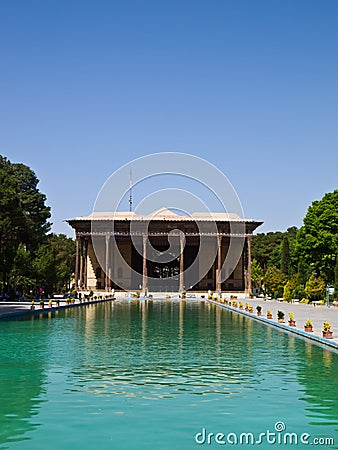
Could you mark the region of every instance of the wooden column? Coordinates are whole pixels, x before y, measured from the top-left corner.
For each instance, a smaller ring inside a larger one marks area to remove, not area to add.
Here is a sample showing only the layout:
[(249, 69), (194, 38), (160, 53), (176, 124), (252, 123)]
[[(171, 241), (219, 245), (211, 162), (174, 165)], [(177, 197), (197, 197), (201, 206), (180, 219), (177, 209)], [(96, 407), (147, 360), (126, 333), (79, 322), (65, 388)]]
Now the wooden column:
[(184, 290), (184, 237), (181, 233), (180, 238), (180, 264), (179, 283), (179, 292), (183, 292)]
[(142, 289), (146, 295), (147, 287), (147, 235), (143, 235), (143, 268), (142, 272), (143, 276), (142, 277)]
[(217, 238), (218, 242), (217, 243), (218, 247), (217, 254), (217, 261), (216, 280), (216, 291), (220, 292), (221, 290), (221, 251), (222, 235), (220, 235), (218, 234)]
[(83, 288), (83, 253), (83, 238), (80, 238), (80, 267), (79, 284), (79, 289), (82, 290)]
[(76, 253), (75, 270), (75, 289), (77, 290), (79, 287), (79, 256), (80, 258), (79, 251), (79, 240), (80, 240), (79, 236), (76, 236)]
[(88, 254), (88, 245), (89, 243), (88, 239), (85, 239), (84, 244), (84, 289), (87, 289), (87, 272), (88, 266), (87, 262)]
[(247, 238), (247, 287), (248, 293), (251, 293), (252, 291), (252, 278), (251, 280), (252, 275), (251, 268), (252, 264), (251, 257), (251, 245), (252, 235), (248, 235)]
[(107, 293), (110, 289), (109, 266), (109, 254), (110, 240), (110, 236), (111, 235), (107, 234), (105, 236), (105, 290)]

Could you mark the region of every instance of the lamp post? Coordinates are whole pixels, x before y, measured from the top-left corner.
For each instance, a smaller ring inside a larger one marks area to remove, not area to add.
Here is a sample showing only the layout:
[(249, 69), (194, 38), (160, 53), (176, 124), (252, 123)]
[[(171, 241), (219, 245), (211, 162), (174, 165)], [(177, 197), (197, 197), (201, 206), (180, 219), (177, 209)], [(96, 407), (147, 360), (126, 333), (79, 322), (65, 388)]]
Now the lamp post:
[(326, 303), (328, 308), (329, 306), (329, 300), (330, 294), (331, 296), (334, 292), (334, 287), (329, 285), (327, 285), (326, 288)]

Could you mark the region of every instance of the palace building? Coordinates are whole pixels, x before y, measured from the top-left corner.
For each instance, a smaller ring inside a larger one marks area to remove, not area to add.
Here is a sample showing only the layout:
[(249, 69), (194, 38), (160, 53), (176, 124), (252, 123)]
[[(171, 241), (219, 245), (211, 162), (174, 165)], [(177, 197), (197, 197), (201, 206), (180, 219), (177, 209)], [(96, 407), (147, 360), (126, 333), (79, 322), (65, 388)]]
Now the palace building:
[(236, 292), (251, 291), (251, 240), (253, 231), (263, 223), (248, 219), (243, 219), (235, 214), (221, 213), (196, 213), (186, 216), (179, 215), (167, 209), (162, 209), (150, 215), (139, 215), (133, 212), (97, 213), (87, 216), (66, 220), (75, 231), (76, 237), (76, 253), (75, 286), (77, 290), (100, 290), (108, 292), (112, 290), (138, 290), (160, 292), (174, 292), (186, 290), (203, 291), (210, 290)]

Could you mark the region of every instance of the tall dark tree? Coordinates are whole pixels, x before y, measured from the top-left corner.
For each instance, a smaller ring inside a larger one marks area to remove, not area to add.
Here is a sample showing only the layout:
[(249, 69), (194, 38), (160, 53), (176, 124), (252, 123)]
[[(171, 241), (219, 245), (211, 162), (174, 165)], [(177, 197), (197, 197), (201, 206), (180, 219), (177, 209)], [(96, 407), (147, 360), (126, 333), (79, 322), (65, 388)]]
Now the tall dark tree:
[(281, 264), (281, 270), (284, 274), (289, 275), (290, 269), (290, 253), (289, 240), (287, 236), (288, 235), (285, 235), (282, 242)]
[(267, 234), (263, 233), (259, 233), (253, 236), (252, 243), (252, 258), (256, 260), (264, 270), (269, 266), (280, 267), (280, 245), (283, 239), (283, 232), (268, 232)]
[(40, 192), (37, 186), (39, 182), (35, 174), (28, 166), (21, 164), (11, 163), (7, 158), (0, 155), (0, 276), (5, 286), (10, 281), (8, 278), (14, 267), (15, 260), (19, 247), (28, 252), (35, 251), (38, 245), (44, 238), (50, 227), (48, 220), (50, 217), (50, 208), (45, 204), (46, 200), (46, 196)]

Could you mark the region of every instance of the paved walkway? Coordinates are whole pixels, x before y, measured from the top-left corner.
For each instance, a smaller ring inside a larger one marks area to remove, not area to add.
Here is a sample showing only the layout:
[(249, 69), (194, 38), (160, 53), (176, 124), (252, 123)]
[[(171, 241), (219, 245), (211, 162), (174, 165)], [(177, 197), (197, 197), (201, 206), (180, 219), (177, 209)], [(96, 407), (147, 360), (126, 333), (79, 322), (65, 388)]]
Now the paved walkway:
[(44, 309), (40, 308), (39, 300), (35, 300), (35, 310), (31, 310), (31, 301), (27, 302), (0, 302), (0, 319), (20, 317), (39, 314), (40, 313), (47, 313), (59, 309), (79, 307), (83, 305), (87, 305), (105, 302), (113, 300), (111, 299), (93, 300), (89, 301), (80, 303), (77, 299), (74, 304), (67, 304), (66, 301), (61, 300), (58, 308), (54, 300), (51, 308), (49, 307), (48, 300), (45, 300)]
[[(338, 307), (329, 306), (329, 307), (323, 305), (319, 306), (316, 306), (299, 303), (294, 303), (280, 302), (275, 300), (253, 299), (238, 299), (237, 302), (242, 301), (244, 305), (247, 303), (253, 306), (255, 317), (257, 312), (255, 307), (259, 304), (262, 308), (262, 316), (265, 322), (267, 310), (271, 311), (273, 315), (273, 319), (268, 321), (277, 325), (277, 311), (280, 310), (285, 313), (283, 328), (291, 329), (296, 328), (294, 331), (299, 331), (304, 336), (322, 338), (323, 323), (327, 320), (331, 326), (331, 331), (333, 331), (333, 339), (328, 340), (326, 339), (322, 341), (330, 341), (334, 345), (336, 344), (338, 350)], [(304, 324), (309, 318), (312, 322), (313, 326), (313, 333), (304, 333)], [(293, 312), (296, 322), (296, 327), (288, 327), (289, 312)]]

